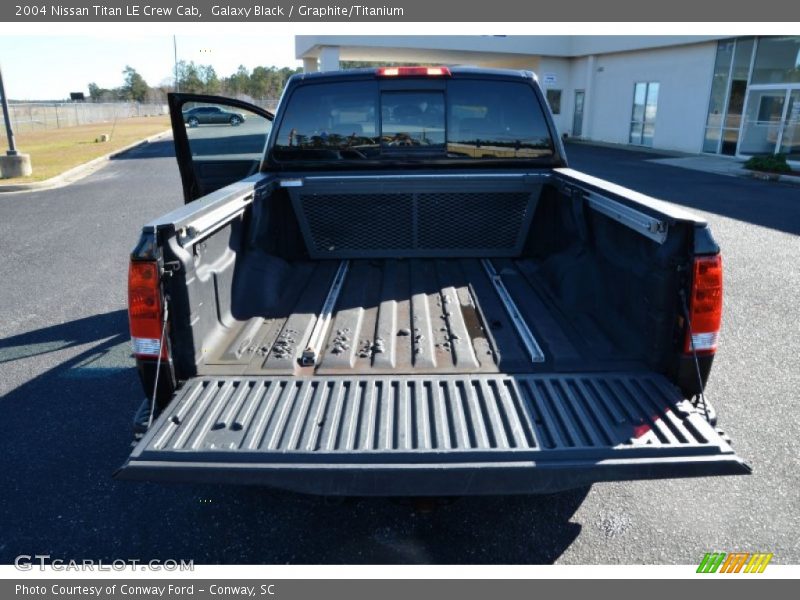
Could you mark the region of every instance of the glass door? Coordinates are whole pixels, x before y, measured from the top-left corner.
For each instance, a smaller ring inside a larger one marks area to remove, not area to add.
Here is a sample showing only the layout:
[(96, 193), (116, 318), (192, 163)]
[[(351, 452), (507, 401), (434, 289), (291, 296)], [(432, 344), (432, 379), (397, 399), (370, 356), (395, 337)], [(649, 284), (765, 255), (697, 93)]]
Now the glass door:
[(585, 94), (584, 90), (575, 90), (575, 97), (573, 122), (572, 135), (575, 137), (582, 137), (582, 130)]
[(784, 153), (798, 153), (798, 126), (800, 95), (800, 90), (779, 89), (753, 89), (748, 96), (743, 133), (739, 148), (739, 153), (745, 155)]
[(800, 161), (800, 89), (790, 92), (781, 140), (780, 152), (786, 155), (788, 160), (795, 161)]

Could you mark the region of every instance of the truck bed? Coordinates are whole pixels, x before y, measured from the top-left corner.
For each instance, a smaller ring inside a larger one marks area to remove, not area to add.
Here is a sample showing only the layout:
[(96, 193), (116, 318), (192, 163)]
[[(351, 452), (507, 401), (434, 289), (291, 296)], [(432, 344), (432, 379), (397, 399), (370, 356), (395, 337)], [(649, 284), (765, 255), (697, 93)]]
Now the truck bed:
[[(254, 484), (327, 495), (440, 496), (552, 492), (603, 481), (749, 473), (726, 439), (688, 400), (686, 380), (697, 381), (693, 363), (687, 377), (669, 375), (674, 357), (680, 272), (675, 267), (691, 238), (693, 222), (665, 216), (660, 205), (634, 211), (615, 190), (592, 187), (589, 205), (577, 200), (574, 192), (549, 186), (515, 218), (517, 233), (496, 240), (496, 221), (464, 190), (482, 186), (511, 193), (517, 178), (415, 177), (399, 186), (418, 215), (421, 201), (444, 202), (424, 195), (431, 191), (461, 194), (449, 212), (436, 212), (437, 228), (459, 243), (422, 257), (415, 219), (386, 218), (385, 211), (344, 211), (350, 201), (365, 206), (393, 204), (385, 179), (353, 177), (346, 185), (359, 187), (360, 196), (318, 199), (328, 186), (343, 187), (344, 176), (303, 182), (304, 196), (293, 202), (285, 191), (248, 195), (240, 189), (220, 208), (209, 198), (200, 217), (188, 210), (168, 218), (168, 259), (180, 265), (170, 278), (172, 364), (180, 380), (118, 474), (121, 479)], [(483, 223), (480, 237), (449, 218), (470, 211), (470, 222)], [(393, 234), (392, 226), (413, 232), (392, 245), (368, 233)], [(235, 204), (254, 197), (251, 214)]]
[[(634, 369), (640, 366), (588, 316), (564, 311), (548, 292), (538, 273), (540, 267), (532, 259), (391, 259), (306, 261), (293, 263), (276, 306), (263, 309), (262, 315), (233, 323), (199, 368), (203, 375), (379, 375), (383, 374), (524, 373), (551, 370)], [(301, 360), (316, 326), (326, 319), (313, 363), (303, 367)]]

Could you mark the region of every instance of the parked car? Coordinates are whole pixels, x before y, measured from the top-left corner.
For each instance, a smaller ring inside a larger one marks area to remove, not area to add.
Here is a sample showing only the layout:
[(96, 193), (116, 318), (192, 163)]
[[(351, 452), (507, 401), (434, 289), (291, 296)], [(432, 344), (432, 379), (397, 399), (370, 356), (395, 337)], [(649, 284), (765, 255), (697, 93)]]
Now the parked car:
[(134, 422), (139, 440), (118, 476), (126, 479), (259, 484), (322, 495), (445, 496), (554, 492), (604, 481), (743, 474), (751, 471), (716, 425), (703, 391), (716, 353), (722, 313), (722, 263), (706, 220), (682, 208), (571, 169), (541, 89), (531, 72), (462, 68), (396, 68), (307, 74), (291, 77), (275, 115), (236, 100), (178, 94), (168, 97), (175, 116), (186, 102), (211, 102), (264, 116), (265, 151), (254, 156), (219, 152), (192, 156), (181, 119), (172, 117), (186, 205), (145, 225), (130, 262), (129, 309), (133, 347), (146, 398)]
[(192, 128), (202, 124), (229, 124), (236, 127), (245, 121), (245, 117), (244, 113), (227, 111), (217, 106), (198, 106), (183, 112), (183, 121)]

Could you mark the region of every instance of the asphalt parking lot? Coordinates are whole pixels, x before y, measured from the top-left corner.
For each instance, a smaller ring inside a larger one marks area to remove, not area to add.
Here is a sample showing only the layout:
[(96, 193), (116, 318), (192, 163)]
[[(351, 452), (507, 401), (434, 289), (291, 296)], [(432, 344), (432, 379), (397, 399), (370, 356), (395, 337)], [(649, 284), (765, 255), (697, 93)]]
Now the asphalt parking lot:
[(180, 184), (169, 139), (137, 149), (69, 187), (46, 191), (0, 195), (0, 414), (4, 436), (0, 498), (0, 563), (11, 563), (18, 554), (45, 554), (64, 559), (193, 559), (198, 563), (697, 563), (708, 550), (775, 552), (775, 563), (800, 563), (800, 422), (797, 391), (800, 387), (800, 188), (693, 171), (652, 163), (653, 154), (570, 145), (571, 166), (697, 210), (709, 220), (725, 255), (726, 299), (723, 338), (708, 392), (718, 409), (720, 422), (755, 472), (748, 477), (600, 484), (589, 490), (551, 496), (465, 499), (424, 513), (379, 498), (332, 503), (320, 499), (251, 488), (143, 484), (114, 481), (111, 475), (129, 453), (131, 418), (142, 397), (129, 352), (126, 311), (127, 256), (143, 223), (181, 204)]

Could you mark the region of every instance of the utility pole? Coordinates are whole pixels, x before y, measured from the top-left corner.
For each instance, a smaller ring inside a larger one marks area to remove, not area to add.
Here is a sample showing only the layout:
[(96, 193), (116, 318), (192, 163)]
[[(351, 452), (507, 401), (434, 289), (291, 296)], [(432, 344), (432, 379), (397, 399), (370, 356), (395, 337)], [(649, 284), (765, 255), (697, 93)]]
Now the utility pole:
[(9, 111), (7, 97), (2, 76), (2, 69), (0, 66), (0, 94), (2, 102), (2, 108), (9, 148), (5, 156), (0, 156), (0, 178), (24, 177), (32, 173), (31, 163), (29, 155), (20, 153), (17, 150), (11, 120), (9, 115)]
[(2, 97), (2, 108), (8, 142), (9, 148), (7, 152), (7, 156), (16, 156), (18, 153), (16, 147), (15, 140), (9, 113), (8, 103), (2, 76), (2, 69), (0, 66), (0, 94)]
[(179, 92), (178, 64), (177, 55), (177, 48), (176, 35), (173, 35), (174, 64), (175, 80), (175, 92)]

